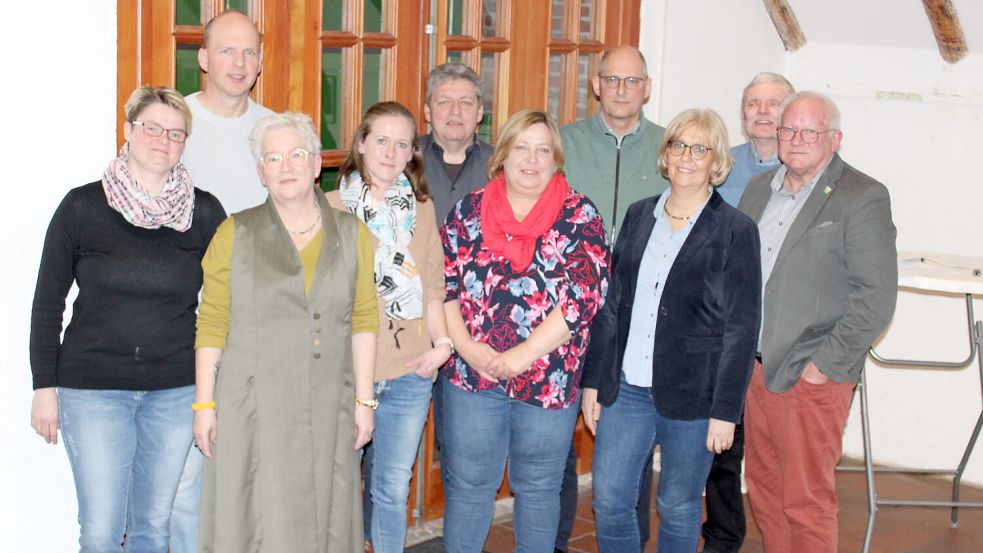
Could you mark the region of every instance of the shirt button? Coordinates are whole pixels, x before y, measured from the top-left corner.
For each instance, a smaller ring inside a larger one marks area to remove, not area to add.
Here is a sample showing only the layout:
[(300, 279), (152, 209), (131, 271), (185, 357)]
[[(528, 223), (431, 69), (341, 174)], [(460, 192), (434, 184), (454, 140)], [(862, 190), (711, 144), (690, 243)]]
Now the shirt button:
[(791, 199), (794, 200), (796, 199), (796, 197), (793, 193), (793, 195), (791, 195)]
[(778, 224), (779, 226), (783, 226), (783, 222), (780, 221)]
[(320, 341), (319, 339), (315, 339), (313, 342), (313, 344), (315, 347), (319, 347), (321, 342)]
[(315, 352), (313, 355), (314, 359), (320, 359), (321, 357), (321, 356), (320, 352)]
[(313, 319), (318, 320), (320, 319), (320, 314), (316, 312), (313, 315)]
[(769, 247), (768, 246), (767, 251), (771, 252), (773, 250), (771, 249), (773, 248)]
[(320, 333), (321, 331), (321, 327), (315, 327), (314, 332), (316, 333)]

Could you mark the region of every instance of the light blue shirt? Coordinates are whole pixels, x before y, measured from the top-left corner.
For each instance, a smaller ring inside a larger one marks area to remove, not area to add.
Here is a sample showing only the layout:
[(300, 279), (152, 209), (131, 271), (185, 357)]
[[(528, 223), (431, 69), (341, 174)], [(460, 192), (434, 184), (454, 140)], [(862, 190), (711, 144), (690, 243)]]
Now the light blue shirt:
[(768, 158), (763, 158), (759, 156), (750, 142), (731, 148), (730, 152), (733, 159), (733, 166), (725, 182), (718, 187), (718, 191), (726, 202), (736, 208), (750, 179), (757, 174), (763, 173), (780, 165), (780, 160), (776, 154)]
[[(825, 167), (813, 177), (808, 184), (795, 194), (784, 188), (784, 181), (787, 171), (783, 165), (776, 173), (770, 183), (772, 193), (760, 219), (758, 224), (761, 246), (762, 283), (766, 285), (774, 268), (780, 250), (791, 226), (807, 201), (825, 170)], [(761, 351), (761, 333), (759, 330), (758, 351)], [(765, 294), (761, 294), (763, 303)], [(762, 318), (762, 330), (764, 322)]]
[(642, 256), (635, 292), (629, 331), (622, 365), (626, 380), (631, 385), (642, 387), (652, 387), (654, 339), (658, 318), (658, 311), (666, 279), (679, 253), (697, 220), (706, 206), (706, 202), (690, 217), (688, 224), (673, 232), (664, 207), (671, 194), (671, 189), (663, 193), (654, 209), (655, 224)]

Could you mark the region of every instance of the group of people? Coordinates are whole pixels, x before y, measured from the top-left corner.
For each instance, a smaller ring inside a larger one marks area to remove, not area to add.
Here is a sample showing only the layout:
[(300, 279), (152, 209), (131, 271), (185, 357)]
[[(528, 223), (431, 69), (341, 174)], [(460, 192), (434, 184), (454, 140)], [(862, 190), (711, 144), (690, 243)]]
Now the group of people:
[[(730, 149), (726, 125), (713, 110), (687, 109), (662, 129), (641, 114), (652, 85), (642, 53), (628, 46), (605, 51), (591, 83), (600, 105), (597, 116), (561, 128), (542, 110), (519, 110), (500, 128), (494, 148), (475, 135), (484, 112), (479, 77), (464, 64), (443, 64), (429, 73), (424, 114), (432, 132), (419, 137), (413, 113), (394, 101), (371, 105), (354, 135), (334, 191), (322, 194), (320, 139), (306, 114), (272, 112), (248, 98), (261, 68), (260, 35), (246, 15), (228, 10), (208, 22), (199, 56), (206, 88), (185, 98), (167, 87), (137, 89), (126, 104), (125, 143), (100, 180), (70, 191), (54, 214), (46, 236), (32, 315), (33, 428), (51, 444), (61, 431), (76, 481), (82, 552), (362, 551), (364, 539), (379, 553), (404, 550), (410, 476), (432, 399), (445, 495), (444, 546), (448, 552), (480, 552), (491, 523), (494, 501), (507, 467), (518, 552), (566, 551), (577, 494), (573, 433), (579, 413), (594, 436), (593, 499), (599, 548), (604, 552), (640, 551), (648, 539), (653, 450), (660, 446), (658, 551), (691, 552), (738, 552), (746, 530), (740, 479), (743, 454), (751, 504), (769, 553), (836, 551), (834, 468), (841, 452), (841, 436), (867, 348), (888, 323), (895, 303), (895, 234), (887, 189), (840, 159), (839, 110), (825, 95), (795, 91), (781, 75), (761, 73), (743, 90), (741, 127), (749, 143)], [(65, 334), (60, 336), (67, 292), (74, 282), (79, 290)], [(708, 520), (700, 527), (704, 488)]]

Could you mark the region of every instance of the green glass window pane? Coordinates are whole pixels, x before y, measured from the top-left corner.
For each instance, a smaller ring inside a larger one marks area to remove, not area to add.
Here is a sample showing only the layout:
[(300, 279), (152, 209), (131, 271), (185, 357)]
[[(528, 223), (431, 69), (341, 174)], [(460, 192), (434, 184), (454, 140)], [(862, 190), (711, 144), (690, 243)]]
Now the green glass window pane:
[(581, 0), (579, 19), (579, 35), (581, 40), (587, 40), (594, 39), (596, 34), (595, 15), (595, 3), (591, 0)]
[(331, 31), (333, 30), (337, 31), (344, 30), (343, 25), (343, 17), (345, 0), (323, 0), (322, 8), (323, 30)]
[(591, 82), (596, 54), (582, 54), (578, 57), (577, 80), (577, 89), (576, 120), (587, 118), (589, 105), (593, 102), (593, 94)]
[(249, 0), (225, 0), (224, 4), (225, 10), (236, 10), (245, 14), (249, 14)]
[(551, 37), (558, 38), (564, 38), (565, 32), (566, 0), (552, 0), (551, 5)]
[(459, 35), (463, 34), (464, 0), (450, 0), (448, 3), (448, 20), (447, 24), (448, 30), (448, 35)]
[(464, 51), (447, 51), (447, 56), (446, 63), (464, 63)]
[(559, 53), (552, 53), (549, 55), (548, 76), (548, 112), (559, 121), (562, 102), (563, 83), (566, 72), (566, 55)]
[(201, 74), (198, 62), (197, 54), (199, 49), (199, 45), (189, 44), (178, 44), (176, 51), (175, 76), (175, 87), (181, 94), (186, 95), (201, 89)]
[(328, 192), (336, 189), (338, 174), (339, 176), (339, 167), (323, 167), (320, 176), (320, 186), (323, 192)]
[(482, 20), (481, 25), (482, 36), (487, 37), (492, 37), (497, 36), (498, 20), (498, 4), (497, 0), (484, 0), (482, 3)]
[(363, 113), (371, 106), (380, 100), (385, 84), (384, 72), (385, 70), (385, 63), (383, 50), (374, 48), (365, 48), (363, 56), (362, 106)]
[(323, 150), (338, 150), (343, 141), (341, 134), (343, 115), (343, 60), (344, 50), (340, 48), (324, 48), (322, 54), (321, 126), (321, 136)]
[(383, 32), (385, 29), (384, 12), (385, 8), (385, 0), (365, 0), (364, 5), (364, 32)]
[(497, 87), (497, 74), (498, 54), (491, 52), (482, 52), (479, 71), (481, 82), (483, 110), (484, 115), (482, 120), (479, 125), (478, 133), (480, 138), (487, 142), (492, 142), (492, 115), (495, 111), (495, 91)]
[(175, 21), (176, 25), (189, 26), (199, 26), (203, 24), (201, 20), (201, 0), (177, 0), (175, 3)]

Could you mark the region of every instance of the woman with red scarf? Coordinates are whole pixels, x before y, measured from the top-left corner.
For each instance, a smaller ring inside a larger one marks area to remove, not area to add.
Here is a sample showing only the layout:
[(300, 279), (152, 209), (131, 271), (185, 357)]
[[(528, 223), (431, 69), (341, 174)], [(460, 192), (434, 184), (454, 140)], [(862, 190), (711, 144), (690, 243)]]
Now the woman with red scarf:
[(490, 526), (496, 493), (508, 462), (509, 486), (515, 496), (514, 513), (516, 551), (552, 551), (559, 518), (559, 493), (578, 410), (582, 359), (587, 347), (589, 323), (600, 308), (607, 288), (609, 252), (602, 220), (594, 205), (584, 196), (570, 188), (562, 173), (563, 155), (557, 126), (550, 116), (539, 110), (524, 110), (514, 114), (503, 127), (489, 165), (490, 183), (462, 199), (449, 215), (442, 230), (445, 264), (447, 325), (457, 351), (441, 374), (448, 381), (444, 387), (446, 462), (444, 537), (446, 552), (480, 551)]

